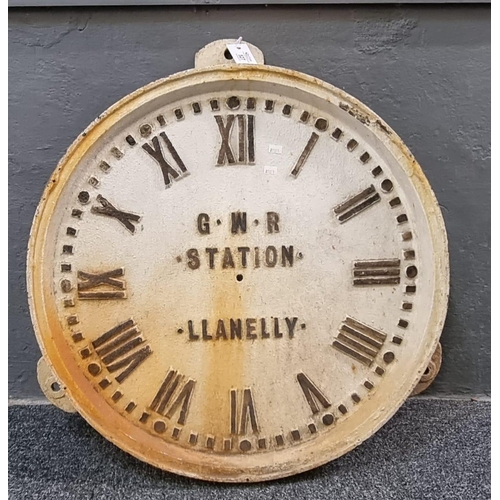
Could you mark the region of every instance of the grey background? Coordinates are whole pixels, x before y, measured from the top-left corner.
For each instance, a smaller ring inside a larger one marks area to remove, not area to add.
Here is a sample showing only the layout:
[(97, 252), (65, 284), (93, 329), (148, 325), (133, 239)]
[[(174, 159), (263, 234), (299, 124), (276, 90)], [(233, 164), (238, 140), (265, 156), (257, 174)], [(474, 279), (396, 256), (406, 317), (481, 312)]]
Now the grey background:
[(316, 469), (291, 477), (271, 482), (252, 484), (214, 484), (177, 476), (154, 468), (128, 455), (98, 434), (80, 416), (67, 414), (50, 405), (33, 405), (13, 406), (9, 408), (9, 499), (67, 500), (179, 500), (293, 500), (491, 500), (491, 445), (490, 402), (479, 401), (413, 398), (404, 404), (397, 414), (374, 435), (352, 451), (336, 460)]
[[(43, 7), (54, 6), (58, 7), (67, 6), (108, 6), (112, 5), (116, 6), (131, 5), (196, 5), (213, 5), (266, 4), (334, 4), (389, 4), (396, 3), (392, 0), (8, 0), (9, 7)], [(467, 3), (491, 3), (491, 0), (398, 0), (397, 4), (443, 4), (448, 3), (452, 4)]]
[(442, 338), (444, 357), (442, 368), (428, 395), (489, 395), (490, 389), (490, 9), (488, 5), (422, 6), (324, 6), (170, 7), (10, 9), (9, 18), (9, 396), (15, 398), (39, 397), (35, 368), (39, 352), (30, 322), (26, 296), (25, 273), (26, 248), (32, 218), (45, 184), (61, 156), (77, 135), (101, 112), (123, 96), (153, 80), (193, 66), (194, 52), (215, 39), (241, 36), (263, 49), (268, 64), (291, 68), (313, 75), (350, 92), (382, 116), (401, 136), (421, 164), (437, 195), (447, 225), (451, 263), (451, 293), (448, 317)]

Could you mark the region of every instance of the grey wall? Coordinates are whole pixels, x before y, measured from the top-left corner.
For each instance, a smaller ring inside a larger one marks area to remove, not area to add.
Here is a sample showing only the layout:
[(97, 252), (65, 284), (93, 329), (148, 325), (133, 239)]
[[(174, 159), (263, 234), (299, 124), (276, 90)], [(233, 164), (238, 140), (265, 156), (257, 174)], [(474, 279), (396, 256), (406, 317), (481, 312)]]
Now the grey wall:
[(242, 36), (262, 48), (269, 64), (291, 68), (317, 76), (353, 94), (385, 119), (405, 141), (420, 162), (437, 195), (447, 224), (451, 258), (451, 293), (448, 317), (442, 339), (444, 354), (443, 369), (427, 394), (490, 394), (490, 8), (486, 5), (462, 6), (365, 7), (272, 7), (16, 9), (10, 11), (9, 49), (9, 393), (12, 398), (40, 396), (35, 369), (39, 353), (28, 312), (25, 281), (25, 256), (31, 220), (47, 179), (70, 143), (97, 115), (121, 97), (151, 81), (193, 66), (194, 53), (206, 43), (221, 38)]

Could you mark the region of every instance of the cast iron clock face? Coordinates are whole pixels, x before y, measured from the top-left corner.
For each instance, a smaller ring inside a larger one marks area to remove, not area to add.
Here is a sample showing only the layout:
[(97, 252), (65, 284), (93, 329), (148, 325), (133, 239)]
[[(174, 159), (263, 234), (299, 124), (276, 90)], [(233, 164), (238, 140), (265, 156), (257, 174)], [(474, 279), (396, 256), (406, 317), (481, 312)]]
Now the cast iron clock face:
[(30, 302), (38, 338), (45, 355), (77, 410), (103, 435), (131, 454), (164, 469), (199, 478), (226, 481), (254, 481), (281, 477), (314, 467), (345, 453), (375, 432), (400, 406), (422, 374), (437, 343), (445, 315), (448, 286), (448, 267), (445, 230), (436, 201), (418, 165), (393, 131), (376, 115), (344, 92), (303, 74), (267, 66), (195, 69), (149, 85), (116, 104), (81, 135), (59, 165), (46, 190), (33, 226), (29, 262)]

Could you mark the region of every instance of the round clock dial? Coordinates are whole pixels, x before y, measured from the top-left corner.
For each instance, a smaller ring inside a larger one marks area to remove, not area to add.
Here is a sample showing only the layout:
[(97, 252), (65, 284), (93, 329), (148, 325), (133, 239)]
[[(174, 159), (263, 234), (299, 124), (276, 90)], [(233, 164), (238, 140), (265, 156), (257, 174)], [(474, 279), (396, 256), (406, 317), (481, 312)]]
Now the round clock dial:
[(368, 437), (396, 411), (420, 378), (438, 341), (446, 309), (448, 278), (446, 236), (438, 205), (418, 165), (396, 135), (380, 118), (344, 92), (310, 77), (290, 71), (261, 66), (219, 67), (188, 71), (150, 85), (119, 102), (86, 130), (60, 163), (44, 194), (33, 228), (29, 261), (30, 301), (37, 334), (44, 353), (77, 410), (102, 434), (135, 456), (168, 470), (210, 480), (235, 481), (274, 479), (314, 467), (341, 455)]

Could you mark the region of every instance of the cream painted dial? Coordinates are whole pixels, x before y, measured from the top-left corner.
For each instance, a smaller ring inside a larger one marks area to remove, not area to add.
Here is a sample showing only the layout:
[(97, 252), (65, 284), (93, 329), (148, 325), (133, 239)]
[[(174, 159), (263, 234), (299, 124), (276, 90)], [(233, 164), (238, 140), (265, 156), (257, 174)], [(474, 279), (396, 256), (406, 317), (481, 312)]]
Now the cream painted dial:
[(46, 358), (78, 411), (103, 435), (131, 454), (164, 469), (203, 479), (233, 481), (273, 479), (306, 470), (338, 457), (371, 435), (397, 410), (419, 379), (437, 343), (446, 312), (448, 277), (446, 237), (440, 211), (422, 171), (395, 133), (376, 115), (344, 92), (304, 75), (271, 66), (215, 67), (188, 71), (147, 86), (119, 102), (86, 130), (62, 160), (48, 186), (34, 222), (29, 255), (30, 304), (38, 339)]

